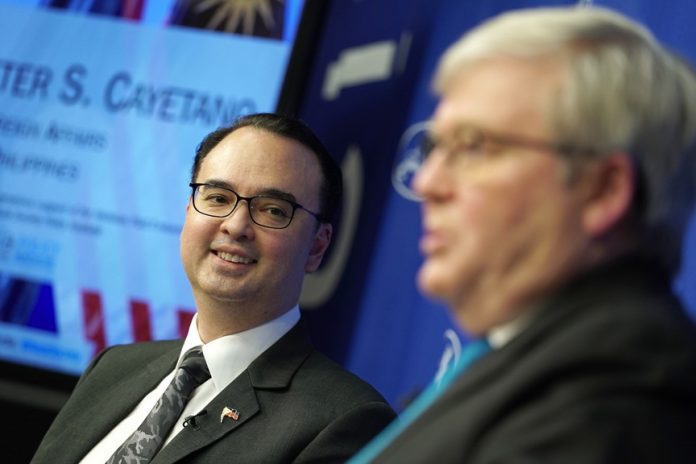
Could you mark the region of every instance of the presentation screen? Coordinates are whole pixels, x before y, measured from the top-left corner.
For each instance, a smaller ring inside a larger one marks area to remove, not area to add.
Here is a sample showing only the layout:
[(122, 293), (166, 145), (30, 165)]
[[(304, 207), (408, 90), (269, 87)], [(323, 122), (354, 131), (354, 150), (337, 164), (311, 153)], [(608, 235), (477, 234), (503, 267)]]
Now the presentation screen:
[(247, 113), (275, 110), (303, 3), (289, 0), (126, 1), (0, 1), (0, 284), (0, 360), (77, 376), (96, 353), (107, 345), (154, 339), (178, 338), (186, 332), (195, 308), (179, 257), (179, 235), (190, 190), (190, 170), (195, 148), (207, 133)]

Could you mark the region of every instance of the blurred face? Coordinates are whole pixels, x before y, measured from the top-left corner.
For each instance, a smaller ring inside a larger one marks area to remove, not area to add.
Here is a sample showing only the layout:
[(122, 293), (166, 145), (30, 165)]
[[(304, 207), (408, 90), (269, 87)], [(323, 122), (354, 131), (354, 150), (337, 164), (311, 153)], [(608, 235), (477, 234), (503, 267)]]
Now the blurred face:
[[(316, 269), (330, 240), (331, 226), (327, 224), (318, 225), (317, 219), (302, 209), (297, 209), (289, 226), (283, 229), (264, 228), (251, 221), (246, 200), (240, 200), (235, 210), (225, 218), (210, 217), (197, 212), (189, 200), (181, 239), (181, 254), (184, 268), (191, 283), (199, 312), (211, 304), (222, 303), (232, 308), (262, 308), (264, 315), (256, 315), (261, 322), (277, 317), (297, 303), (305, 273)], [(322, 178), (319, 166), (314, 154), (305, 146), (293, 140), (251, 127), (243, 127), (231, 133), (203, 159), (196, 183), (215, 183), (233, 190), (242, 196), (249, 197), (264, 194), (289, 198), (316, 213), (320, 210), (319, 188)]]
[(571, 269), (584, 239), (581, 232), (579, 196), (565, 179), (562, 161), (544, 142), (552, 140), (543, 118), (543, 109), (561, 82), (562, 70), (554, 63), (532, 63), (506, 59), (486, 60), (467, 68), (454, 78), (443, 94), (432, 121), (435, 148), (414, 181), (414, 188), (424, 199), (422, 212), (424, 233), (419, 246), (426, 257), (418, 275), (419, 285), (424, 293), (445, 301), (462, 327), (473, 334), (480, 334), (515, 317), (524, 306), (556, 285)]

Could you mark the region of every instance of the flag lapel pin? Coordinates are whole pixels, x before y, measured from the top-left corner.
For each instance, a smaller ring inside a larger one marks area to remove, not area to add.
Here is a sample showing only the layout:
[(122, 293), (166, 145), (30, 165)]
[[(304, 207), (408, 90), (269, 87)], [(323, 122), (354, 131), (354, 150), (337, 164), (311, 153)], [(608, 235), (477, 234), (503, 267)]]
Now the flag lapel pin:
[(225, 406), (222, 411), (220, 417), (221, 424), (225, 417), (231, 418), (232, 420), (237, 421), (239, 418), (239, 412), (235, 409), (230, 409), (229, 407)]

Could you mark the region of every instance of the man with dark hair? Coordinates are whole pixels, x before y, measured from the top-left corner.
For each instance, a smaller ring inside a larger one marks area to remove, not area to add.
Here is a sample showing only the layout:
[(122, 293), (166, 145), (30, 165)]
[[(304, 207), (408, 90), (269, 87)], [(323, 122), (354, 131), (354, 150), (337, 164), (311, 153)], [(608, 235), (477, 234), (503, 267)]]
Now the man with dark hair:
[(341, 201), (341, 171), (313, 132), (300, 120), (273, 114), (243, 116), (231, 126), (211, 133), (198, 147), (192, 171), (192, 191), (181, 236), (181, 258), (192, 289), (197, 310), (185, 340), (151, 342), (108, 348), (93, 361), (45, 437), (32, 462), (137, 463), (302, 462), (343, 462), (393, 419), (393, 411), (373, 388), (312, 349), (298, 322), (300, 318), (298, 303), (304, 275), (317, 269), (334, 232), (331, 222)]
[(320, 187), (320, 209), (323, 220), (334, 225), (341, 205), (343, 184), (341, 170), (322, 142), (306, 124), (295, 118), (282, 117), (266, 113), (260, 113), (239, 118), (231, 125), (214, 131), (204, 138), (197, 150), (192, 169), (191, 181), (195, 182), (202, 161), (214, 147), (232, 132), (243, 127), (251, 127), (268, 131), (280, 136), (292, 139), (307, 147), (316, 157), (322, 176)]
[(696, 79), (685, 63), (663, 48), (644, 27), (617, 13), (601, 8), (558, 7), (529, 9), (502, 14), (469, 31), (442, 56), (434, 81), (441, 98), (430, 123), (432, 149), (414, 180), (414, 188), (423, 200), (423, 236), (419, 245), (425, 257), (417, 277), (421, 292), (446, 303), (458, 325), (474, 339), (441, 384), (431, 388), (350, 463), (443, 463), (682, 464), (696, 461), (696, 331), (671, 289), (671, 278), (678, 269), (682, 234), (692, 208), (696, 134)]

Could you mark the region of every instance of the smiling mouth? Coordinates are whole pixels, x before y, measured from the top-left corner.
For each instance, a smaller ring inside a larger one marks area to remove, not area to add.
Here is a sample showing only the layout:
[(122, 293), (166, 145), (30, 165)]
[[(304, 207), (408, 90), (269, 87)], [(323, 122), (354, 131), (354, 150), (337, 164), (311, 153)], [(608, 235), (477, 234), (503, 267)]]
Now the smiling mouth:
[(215, 253), (219, 258), (225, 261), (237, 264), (252, 264), (256, 262), (256, 260), (235, 254), (219, 251)]

